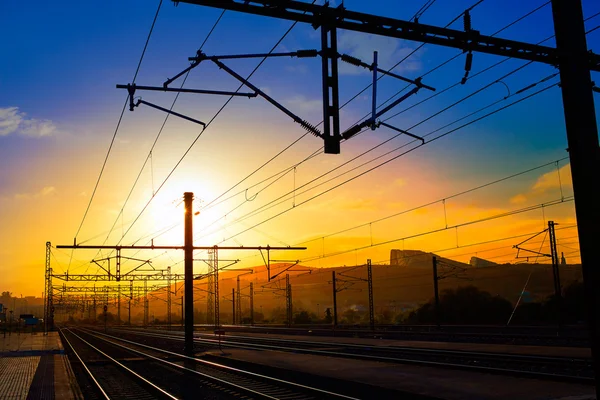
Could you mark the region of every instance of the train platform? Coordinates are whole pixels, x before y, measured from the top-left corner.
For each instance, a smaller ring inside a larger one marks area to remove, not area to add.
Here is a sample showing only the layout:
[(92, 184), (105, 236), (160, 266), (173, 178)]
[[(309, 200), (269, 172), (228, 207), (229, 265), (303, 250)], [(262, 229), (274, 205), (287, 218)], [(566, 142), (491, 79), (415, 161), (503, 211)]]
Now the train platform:
[(429, 367), (319, 356), (264, 350), (259, 351), (227, 348), (224, 353), (219, 351), (212, 351), (205, 353), (215, 359), (225, 359), (262, 364), (267, 367), (291, 370), (344, 380), (358, 381), (376, 386), (399, 391), (399, 398), (410, 398), (410, 394), (430, 397), (435, 399), (456, 400), (470, 400), (474, 399), (487, 400), (590, 400), (595, 399), (593, 386), (514, 377)]
[[(327, 343), (331, 342), (347, 344), (354, 344), (374, 346), (410, 347), (415, 348), (480, 352), (511, 354), (520, 355), (531, 355), (557, 357), (582, 358), (591, 358), (591, 351), (589, 348), (575, 347), (539, 346), (504, 344), (469, 343), (457, 342), (421, 341), (386, 339), (381, 339), (377, 337), (368, 338), (318, 336), (287, 335), (278, 333), (256, 333), (238, 332), (234, 331), (228, 332), (225, 328), (223, 338), (239, 336), (247, 336), (296, 341), (310, 341)], [(214, 336), (214, 334), (207, 331), (206, 333), (196, 331), (195, 334), (200, 335)]]
[(57, 332), (49, 332), (46, 336), (42, 333), (14, 333), (0, 336), (0, 399), (83, 399), (71, 369), (59, 336)]

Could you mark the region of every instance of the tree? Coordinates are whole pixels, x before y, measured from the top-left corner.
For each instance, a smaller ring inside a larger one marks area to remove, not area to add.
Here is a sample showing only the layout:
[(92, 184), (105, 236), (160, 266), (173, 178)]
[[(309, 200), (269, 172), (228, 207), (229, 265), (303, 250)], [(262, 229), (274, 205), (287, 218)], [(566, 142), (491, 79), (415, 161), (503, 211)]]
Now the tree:
[(333, 322), (332, 312), (331, 308), (327, 308), (325, 312), (325, 323), (327, 323), (329, 324)]
[(294, 319), (294, 324), (309, 324), (313, 322), (311, 315), (308, 311), (303, 310), (296, 313), (295, 312)]
[[(479, 290), (476, 286), (471, 286), (460, 287), (455, 290), (449, 289), (443, 291), (440, 297), (440, 322), (446, 324), (505, 324), (512, 311), (512, 306), (509, 301), (499, 296), (493, 296), (488, 292)], [(436, 323), (434, 302), (432, 300), (411, 313), (408, 319), (411, 323)]]

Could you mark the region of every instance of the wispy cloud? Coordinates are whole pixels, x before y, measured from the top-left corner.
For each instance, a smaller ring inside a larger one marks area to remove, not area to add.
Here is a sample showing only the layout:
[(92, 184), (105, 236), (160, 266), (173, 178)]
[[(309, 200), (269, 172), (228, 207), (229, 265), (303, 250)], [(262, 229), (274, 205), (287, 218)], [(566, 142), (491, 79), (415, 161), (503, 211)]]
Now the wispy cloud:
[(14, 133), (26, 136), (35, 137), (42, 137), (51, 135), (56, 131), (56, 127), (52, 121), (48, 120), (43, 120), (27, 117), (26, 113), (20, 111), (18, 107), (0, 108), (0, 136), (6, 136)]
[(31, 199), (32, 199), (51, 196), (55, 195), (57, 193), (57, 189), (53, 186), (45, 186), (47, 187), (43, 187), (40, 191), (33, 193), (18, 193), (14, 195), (14, 198), (18, 200)]
[(299, 95), (300, 96), (295, 96), (289, 99), (284, 101), (284, 104), (290, 108), (294, 112), (305, 113), (309, 113), (322, 110), (322, 99), (309, 99), (303, 96)]
[(523, 204), (528, 200), (537, 198), (548, 193), (553, 194), (560, 192), (564, 193), (572, 193), (572, 184), (570, 164), (566, 164), (557, 171), (556, 170), (545, 173), (539, 177), (526, 193), (520, 193), (510, 198), (510, 204)]
[[(390, 68), (414, 49), (405, 45), (406, 42), (393, 38), (389, 38), (357, 32), (352, 32), (348, 31), (339, 35), (338, 46), (341, 52), (348, 54), (361, 60), (366, 63), (371, 64), (373, 60), (373, 52), (378, 50), (378, 66), (385, 69)], [(421, 69), (421, 64), (418, 53), (397, 67), (394, 71), (400, 73), (410, 71), (415, 71)], [(354, 75), (364, 73), (370, 73), (368, 70), (340, 61), (339, 68), (339, 72), (343, 74)]]

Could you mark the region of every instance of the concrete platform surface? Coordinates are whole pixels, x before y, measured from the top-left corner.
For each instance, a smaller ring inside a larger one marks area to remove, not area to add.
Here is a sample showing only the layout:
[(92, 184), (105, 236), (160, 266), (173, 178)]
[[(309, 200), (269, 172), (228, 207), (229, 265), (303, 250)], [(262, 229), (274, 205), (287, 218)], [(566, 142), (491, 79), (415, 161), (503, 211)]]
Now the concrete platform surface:
[(22, 356), (25, 352), (29, 355), (39, 355), (51, 353), (60, 354), (64, 353), (64, 349), (61, 341), (58, 332), (48, 332), (47, 336), (42, 333), (37, 333), (33, 334), (29, 333), (24, 333), (18, 334), (13, 332), (12, 335), (0, 336), (0, 356), (12, 356), (10, 355)]
[(50, 332), (47, 336), (40, 334), (13, 334), (5, 338), (0, 335), (0, 399), (65, 399), (70, 400), (83, 398), (71, 369), (59, 336), (57, 332)]
[[(329, 343), (333, 342), (338, 343), (357, 344), (373, 346), (412, 347), (417, 348), (485, 352), (511, 354), (536, 355), (558, 357), (587, 358), (591, 358), (591, 352), (590, 348), (570, 347), (540, 346), (534, 346), (502, 344), (468, 343), (421, 341), (393, 340), (389, 339), (367, 338), (340, 337), (318, 336), (308, 336), (238, 332), (233, 332), (229, 333), (225, 330), (226, 334), (221, 337), (225, 341), (227, 337), (244, 336), (263, 337), (267, 338)], [(214, 337), (214, 333), (209, 333), (195, 332), (195, 335), (207, 335), (207, 337)]]
[(370, 361), (356, 360), (273, 351), (259, 351), (227, 348), (225, 355), (218, 351), (204, 353), (219, 358), (226, 358), (262, 364), (272, 367), (292, 370), (345, 380), (350, 380), (401, 391), (451, 400), (471, 400), (475, 399), (488, 400), (559, 400), (588, 400), (595, 399), (593, 386), (512, 377), (481, 373), (429, 367), (414, 366)]

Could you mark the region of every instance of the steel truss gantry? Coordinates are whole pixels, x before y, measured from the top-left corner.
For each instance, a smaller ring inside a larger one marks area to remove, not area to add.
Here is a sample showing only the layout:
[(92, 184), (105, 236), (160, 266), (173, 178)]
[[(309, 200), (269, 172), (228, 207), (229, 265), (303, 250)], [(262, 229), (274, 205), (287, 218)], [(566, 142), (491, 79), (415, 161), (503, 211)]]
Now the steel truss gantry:
[[(329, 57), (323, 57), (323, 116), (326, 132), (331, 132), (334, 139), (324, 137), (326, 153), (339, 153), (339, 141), (342, 136), (339, 130), (339, 110), (335, 106), (338, 102), (336, 60), (333, 50), (336, 29), (344, 29), (460, 49), (467, 54), (467, 64), (473, 53), (483, 53), (543, 63), (559, 67), (563, 104), (577, 220), (590, 338), (596, 381), (600, 382), (600, 295), (596, 292), (600, 283), (600, 271), (594, 264), (597, 242), (597, 228), (600, 224), (600, 193), (597, 189), (597, 172), (600, 168), (600, 150), (593, 92), (598, 90), (591, 79), (591, 71), (600, 71), (600, 56), (588, 50), (581, 0), (551, 0), (552, 12), (556, 42), (556, 48), (532, 44), (483, 35), (471, 27), (471, 17), (467, 9), (464, 14), (464, 30), (462, 31), (346, 10), (343, 4), (336, 8), (330, 7), (327, 1), (324, 6), (290, 0), (172, 0), (176, 5), (181, 2), (307, 23), (321, 30), (323, 51), (329, 52)], [(600, 383), (596, 388), (596, 396), (600, 399)], [(328, 141), (338, 141), (337, 146), (328, 146)]]

